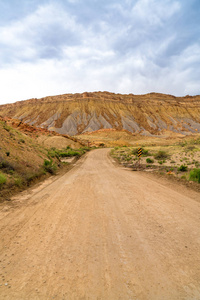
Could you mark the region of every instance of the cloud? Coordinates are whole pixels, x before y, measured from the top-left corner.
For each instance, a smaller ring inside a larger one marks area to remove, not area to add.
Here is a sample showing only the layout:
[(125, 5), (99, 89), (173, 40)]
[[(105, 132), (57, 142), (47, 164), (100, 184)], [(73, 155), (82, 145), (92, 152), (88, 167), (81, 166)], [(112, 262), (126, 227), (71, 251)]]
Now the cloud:
[(162, 25), (164, 21), (169, 19), (170, 18), (180, 10), (181, 6), (179, 2), (178, 1), (164, 0), (162, 2), (157, 0), (139, 0), (133, 7), (131, 14), (137, 19), (141, 20), (146, 24), (152, 26)]
[[(78, 40), (79, 32), (73, 17), (56, 5), (49, 4), (44, 6), (40, 6), (34, 13), (29, 15), (23, 19), (4, 27), (0, 27), (0, 32), (1, 40), (0, 42), (2, 50), (1, 55), (5, 55), (4, 63), (11, 63), (22, 60), (22, 61), (27, 60), (31, 61), (42, 58), (57, 57), (60, 53), (62, 45), (66, 43), (71, 44), (75, 44)], [(10, 49), (9, 53), (6, 50)], [(6, 56), (5, 53), (10, 54)]]
[(185, 1), (167, 0), (160, 1), (156, 0), (124, 1), (95, 1), (87, 0), (83, 2), (79, 0), (55, 1), (49, 2), (41, 1), (35, 9), (22, 17), (0, 26), (1, 45), (0, 60), (0, 80), (1, 84), (0, 101), (4, 102), (71, 92), (79, 92), (99, 90), (106, 90), (114, 92), (139, 94), (153, 91), (179, 95), (199, 93), (199, 69), (200, 60), (199, 56), (200, 44), (198, 36), (193, 33), (192, 26), (185, 24), (185, 17), (189, 9), (194, 10)]

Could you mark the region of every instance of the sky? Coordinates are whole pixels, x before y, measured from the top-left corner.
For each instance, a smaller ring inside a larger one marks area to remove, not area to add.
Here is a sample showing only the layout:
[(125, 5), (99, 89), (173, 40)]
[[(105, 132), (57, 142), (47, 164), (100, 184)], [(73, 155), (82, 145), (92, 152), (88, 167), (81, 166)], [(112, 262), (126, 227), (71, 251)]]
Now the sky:
[(200, 94), (200, 0), (194, 0), (41, 0), (0, 0), (0, 104), (11, 103), (16, 101), (68, 93), (76, 93), (100, 91), (106, 91), (125, 94), (143, 94), (151, 92), (165, 93), (179, 96)]

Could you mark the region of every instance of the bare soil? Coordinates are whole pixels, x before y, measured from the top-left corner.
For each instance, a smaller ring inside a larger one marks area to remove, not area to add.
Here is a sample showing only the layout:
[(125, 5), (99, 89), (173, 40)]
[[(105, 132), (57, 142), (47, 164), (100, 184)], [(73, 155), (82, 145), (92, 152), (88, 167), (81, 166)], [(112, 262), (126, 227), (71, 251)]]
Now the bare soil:
[(192, 196), (179, 188), (171, 187), (163, 181), (145, 176), (141, 173), (128, 170), (114, 164), (108, 155), (110, 149), (100, 149), (90, 152), (79, 160), (74, 168), (64, 175), (49, 179), (36, 188), (29, 190), (18, 195), (9, 204), (0, 204), (0, 299), (11, 300), (34, 299), (43, 300), (48, 299), (120, 299), (157, 300), (200, 299), (200, 204), (198, 194), (193, 192)]

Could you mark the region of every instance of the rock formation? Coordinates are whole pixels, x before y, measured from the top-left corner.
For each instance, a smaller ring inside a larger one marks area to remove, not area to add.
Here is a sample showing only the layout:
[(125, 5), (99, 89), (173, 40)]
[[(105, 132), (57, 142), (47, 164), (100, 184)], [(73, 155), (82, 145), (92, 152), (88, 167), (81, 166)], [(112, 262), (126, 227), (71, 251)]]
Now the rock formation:
[(22, 121), (31, 125), (57, 132), (61, 134), (75, 135), (83, 133), (112, 128), (119, 130), (127, 130), (132, 133), (149, 136), (159, 135), (167, 131), (187, 135), (195, 133), (200, 133), (200, 96), (193, 96), (177, 97), (169, 95), (153, 93), (142, 95), (135, 95), (131, 94), (127, 95), (116, 94), (107, 92), (93, 92), (95, 93), (71, 94), (67, 94), (56, 96), (47, 97), (40, 99), (33, 99), (0, 106), (0, 115), (11, 117)]

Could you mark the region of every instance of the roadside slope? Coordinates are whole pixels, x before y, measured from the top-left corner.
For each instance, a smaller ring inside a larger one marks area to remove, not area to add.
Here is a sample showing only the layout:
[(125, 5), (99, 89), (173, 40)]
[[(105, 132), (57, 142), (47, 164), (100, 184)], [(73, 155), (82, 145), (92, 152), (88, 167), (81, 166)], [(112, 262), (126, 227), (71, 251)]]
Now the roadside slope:
[(44, 185), (39, 189), (26, 192), (18, 196), (8, 207), (0, 205), (0, 229), (1, 233), (0, 254), (0, 298), (12, 300), (25, 299), (136, 299), (145, 300), (176, 299), (200, 299), (200, 217), (200, 203), (153, 180), (146, 178), (139, 174), (114, 166), (108, 157), (108, 149), (94, 150), (79, 161), (76, 167), (68, 173), (49, 184)]

